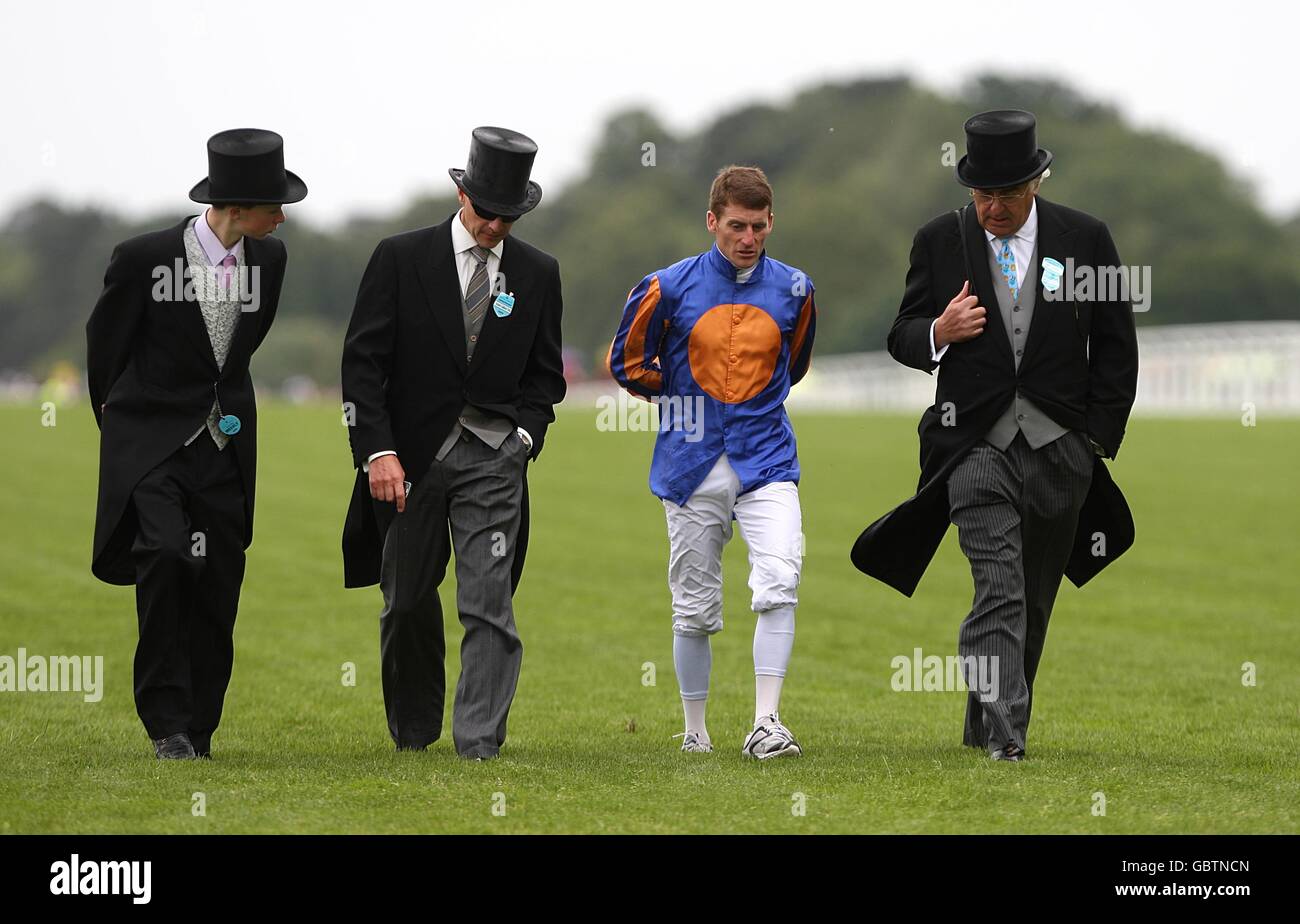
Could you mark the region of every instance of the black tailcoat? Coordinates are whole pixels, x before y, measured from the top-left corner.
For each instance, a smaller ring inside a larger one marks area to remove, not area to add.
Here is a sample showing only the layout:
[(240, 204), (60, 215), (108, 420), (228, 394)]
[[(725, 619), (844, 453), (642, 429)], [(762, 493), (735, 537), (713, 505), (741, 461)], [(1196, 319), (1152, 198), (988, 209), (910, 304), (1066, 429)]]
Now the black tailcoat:
[(244, 238), (244, 258), (250, 283), (256, 280), (256, 295), (241, 313), (223, 369), (218, 368), (198, 300), (185, 298), (184, 272), (188, 263), (182, 234), (194, 215), (175, 226), (129, 239), (115, 247), (106, 273), (104, 287), (87, 323), (87, 375), (92, 408), (101, 431), (98, 492), (92, 570), (98, 578), (112, 584), (135, 584), (135, 569), (130, 553), (137, 526), (129, 500), (140, 479), (185, 443), (206, 420), (216, 395), (223, 413), (237, 415), (242, 426), (226, 447), (236, 455), (243, 484), (245, 511), (245, 548), (251, 543), (255, 486), (257, 418), (249, 361), (274, 321), (288, 256), (280, 240)]
[[(342, 536), (346, 587), (358, 587), (378, 583), (383, 540), (396, 509), (394, 504), (375, 501), (370, 495), (368, 474), (360, 468), (375, 451), (394, 450), (412, 486), (425, 475), (466, 402), (505, 417), (528, 432), (533, 439), (532, 459), (540, 455), (548, 426), (566, 390), (561, 349), (562, 302), (558, 262), (553, 257), (513, 236), (506, 237), (498, 271), (516, 302), (506, 318), (488, 309), (471, 362), (467, 362), (461, 287), (450, 233), (455, 214), (439, 225), (396, 235), (379, 242), (365, 271), (345, 341), (342, 363), (342, 388), (356, 477)], [(516, 583), (523, 564), (528, 525), (526, 484), (514, 565)]]
[[(957, 216), (949, 212), (929, 222), (915, 234), (902, 304), (887, 341), (890, 354), (902, 364), (931, 373), (929, 326), (969, 279), (989, 317), (983, 332), (971, 340), (950, 345), (939, 366), (935, 403), (924, 412), (919, 425), (921, 474), (917, 494), (868, 526), (855, 543), (850, 557), (857, 568), (910, 597), (950, 525), (947, 480), (951, 470), (986, 434), (1015, 398), (1017, 388), (1063, 428), (1085, 431), (1113, 459), (1118, 451), (1136, 392), (1138, 361), (1134, 319), (1128, 298), (1108, 300), (1047, 300), (1039, 271), (1036, 306), (1018, 370), (998, 307), (987, 255), (986, 238), (971, 204), (960, 213), (965, 226), (966, 253)], [(1080, 515), (1072, 554), (1065, 574), (1079, 587), (1131, 546), (1135, 530), (1127, 503), (1100, 456), (1096, 460), (1091, 486)], [(1038, 255), (1093, 268), (1121, 265), (1108, 228), (1100, 220), (1038, 197)], [(1093, 555), (1097, 533), (1104, 535), (1105, 555)], [(1065, 279), (1056, 295), (1067, 295)]]

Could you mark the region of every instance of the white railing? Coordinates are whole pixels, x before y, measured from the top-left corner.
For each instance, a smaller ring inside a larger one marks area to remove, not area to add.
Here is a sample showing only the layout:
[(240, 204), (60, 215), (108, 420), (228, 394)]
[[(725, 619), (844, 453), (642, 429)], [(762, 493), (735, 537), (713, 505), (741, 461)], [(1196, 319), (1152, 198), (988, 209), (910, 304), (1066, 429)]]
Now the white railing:
[[(1300, 321), (1244, 322), (1139, 328), (1139, 386), (1134, 413), (1155, 416), (1198, 415), (1241, 415), (1249, 404), (1259, 413), (1300, 415)], [(885, 351), (815, 357), (810, 373), (793, 391), (788, 403), (792, 409), (918, 412), (933, 403), (935, 378), (897, 363)], [(595, 407), (598, 397), (615, 393), (612, 384), (598, 381), (572, 387), (564, 405), (570, 408)]]

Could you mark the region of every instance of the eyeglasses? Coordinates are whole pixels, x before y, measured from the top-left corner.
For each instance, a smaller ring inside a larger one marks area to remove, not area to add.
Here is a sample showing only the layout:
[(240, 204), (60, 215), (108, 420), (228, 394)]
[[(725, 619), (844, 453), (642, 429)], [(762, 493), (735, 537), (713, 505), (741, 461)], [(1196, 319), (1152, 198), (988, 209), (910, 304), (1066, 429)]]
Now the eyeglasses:
[(1026, 187), (1017, 193), (991, 193), (983, 190), (969, 189), (971, 198), (980, 204), (989, 205), (996, 201), (1007, 202), (1019, 201), (1031, 193), (1033, 187)]
[(492, 221), (499, 218), (506, 223), (512, 223), (520, 217), (519, 215), (504, 215), (485, 210), (471, 200), (471, 204), (476, 215), (486, 221)]

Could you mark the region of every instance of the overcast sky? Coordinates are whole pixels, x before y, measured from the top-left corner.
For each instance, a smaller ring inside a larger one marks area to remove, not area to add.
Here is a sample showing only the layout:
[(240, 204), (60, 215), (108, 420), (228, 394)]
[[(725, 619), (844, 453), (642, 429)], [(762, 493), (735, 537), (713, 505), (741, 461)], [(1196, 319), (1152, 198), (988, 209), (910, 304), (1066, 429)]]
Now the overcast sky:
[(526, 132), (541, 145), (533, 175), (550, 193), (578, 175), (607, 113), (624, 105), (646, 105), (674, 130), (694, 129), (728, 107), (756, 100), (780, 103), (813, 82), (902, 73), (943, 91), (982, 71), (1054, 77), (1117, 107), (1138, 126), (1166, 129), (1225, 158), (1234, 174), (1253, 179), (1263, 207), (1278, 217), (1300, 212), (1297, 15), (1290, 3), (1137, 3), (913, 2), (878, 4), (799, 2), (657, 2), (444, 4), (376, 1), (299, 3), (239, 0), (99, 3), (47, 0), (3, 6), (3, 144), (0, 154), (0, 216), (41, 192), (68, 204), (94, 202), (134, 214), (185, 207), (189, 188), (206, 174), (205, 140), (230, 126), (272, 128), (286, 137), (286, 163), (310, 185), (310, 197), (292, 212), (324, 225), (350, 213), (390, 210), (416, 192), (453, 190), (445, 168), (463, 164), (473, 126), (494, 123)]

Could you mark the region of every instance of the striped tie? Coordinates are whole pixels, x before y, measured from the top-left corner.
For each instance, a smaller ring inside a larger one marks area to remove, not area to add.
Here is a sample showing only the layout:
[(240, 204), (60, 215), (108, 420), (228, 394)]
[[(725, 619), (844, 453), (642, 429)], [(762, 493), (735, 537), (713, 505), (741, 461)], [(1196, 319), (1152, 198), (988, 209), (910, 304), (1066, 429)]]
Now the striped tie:
[(1019, 287), (1017, 267), (1010, 246), (1011, 238), (999, 238), (1002, 243), (1002, 248), (997, 257), (1004, 278), (1008, 285), (1013, 303), (1017, 300)]
[(470, 250), (477, 264), (466, 291), (466, 304), (471, 325), (476, 328), (485, 315), (491, 290), (486, 269), (489, 250), (477, 245)]

